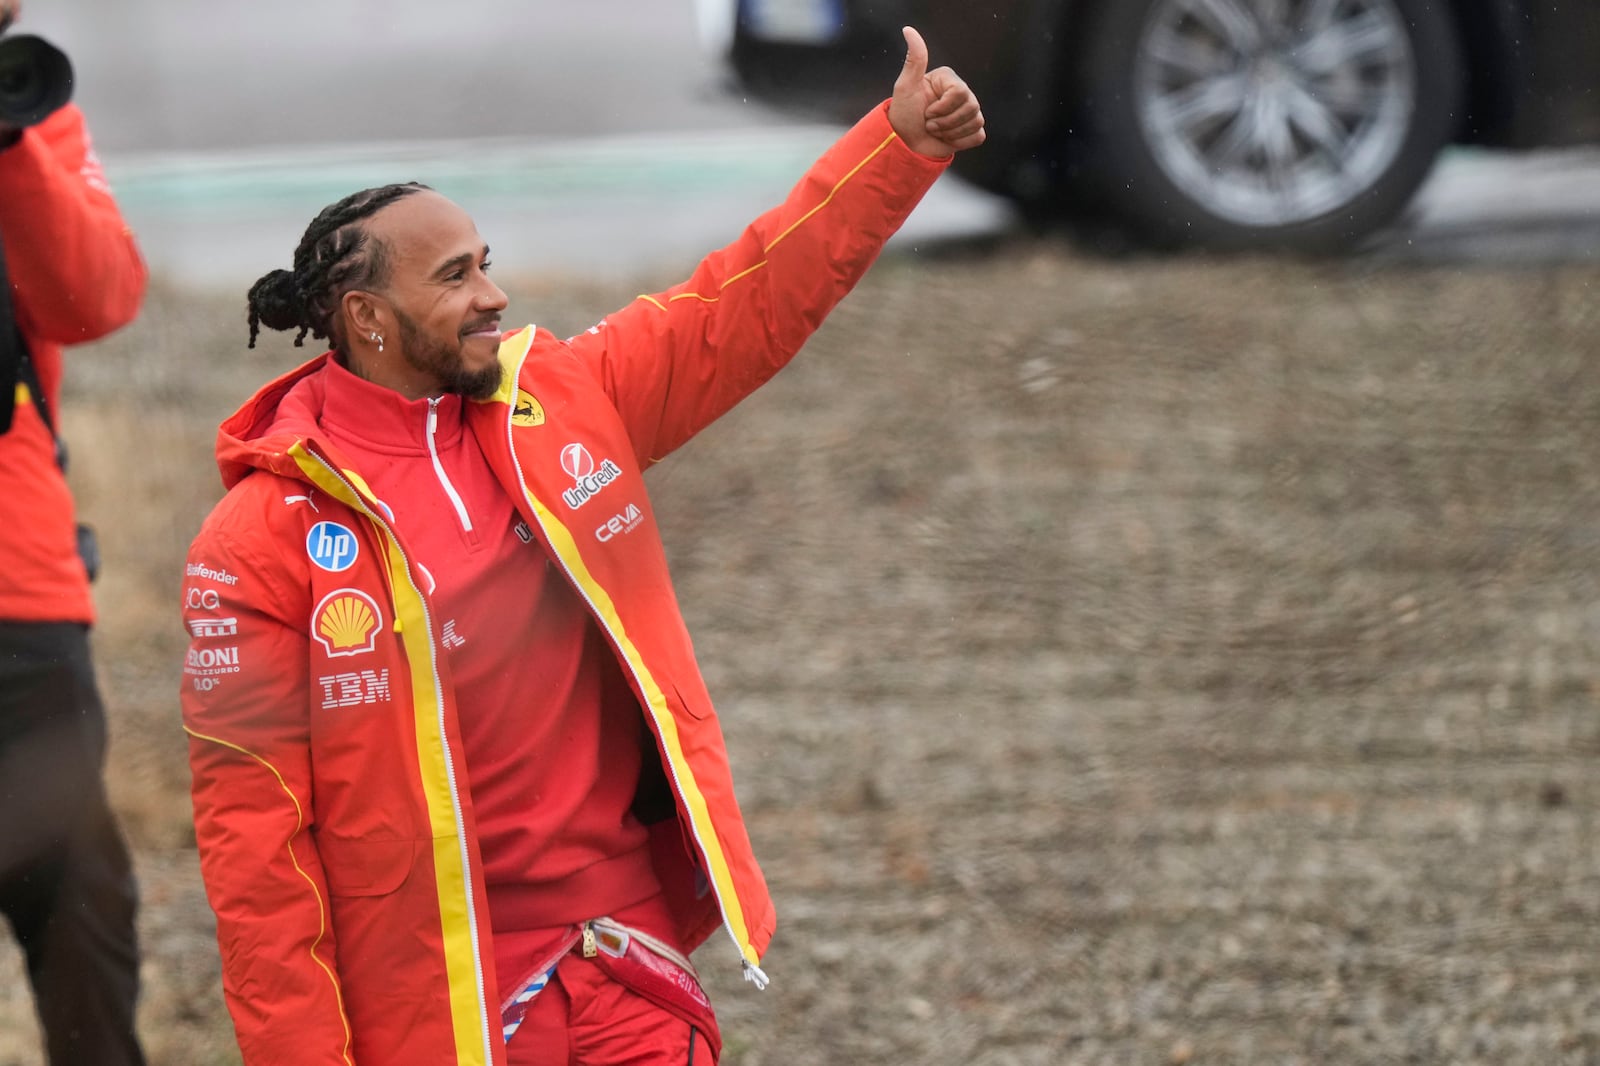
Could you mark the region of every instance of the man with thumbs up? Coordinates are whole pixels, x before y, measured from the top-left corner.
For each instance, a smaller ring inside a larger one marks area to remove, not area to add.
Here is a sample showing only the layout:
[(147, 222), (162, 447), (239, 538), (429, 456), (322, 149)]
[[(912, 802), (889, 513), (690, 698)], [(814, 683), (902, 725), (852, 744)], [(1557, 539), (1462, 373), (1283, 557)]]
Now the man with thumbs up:
[(185, 570), (184, 619), (192, 635), (182, 686), (198, 844), (221, 947), (225, 990), (246, 1064), (714, 1064), (721, 1035), (688, 955), (721, 927), (733, 941), (746, 977), (759, 986), (776, 915), (737, 806), (723, 738), (672, 588), (642, 473), (774, 375), (860, 278), (956, 152), (984, 141), (984, 118), (969, 87), (947, 67), (930, 71), (923, 38), (908, 27), (906, 59), (891, 96), (824, 153), (784, 201), (674, 287), (639, 299), (573, 339), (499, 325), (507, 298), (488, 276), (488, 247), (462, 209), (417, 183), (362, 190), (328, 207), (310, 223), (288, 269), (269, 272), (248, 293), (252, 346), (261, 325), (328, 340), (327, 352), (264, 387), (220, 428), (217, 460), (229, 490), (195, 539)]

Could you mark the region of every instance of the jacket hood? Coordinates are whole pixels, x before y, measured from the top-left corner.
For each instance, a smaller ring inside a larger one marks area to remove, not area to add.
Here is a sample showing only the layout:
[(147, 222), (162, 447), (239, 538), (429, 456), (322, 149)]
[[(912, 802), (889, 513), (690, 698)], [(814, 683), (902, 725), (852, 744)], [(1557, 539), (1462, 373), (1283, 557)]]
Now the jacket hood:
[(318, 377), (333, 355), (328, 351), (266, 384), (220, 425), (216, 441), (216, 457), (225, 489), (231, 489), (253, 470), (263, 469), (297, 478), (301, 477), (298, 466), (288, 452), (295, 443), (315, 434), (318, 428), (314, 395)]

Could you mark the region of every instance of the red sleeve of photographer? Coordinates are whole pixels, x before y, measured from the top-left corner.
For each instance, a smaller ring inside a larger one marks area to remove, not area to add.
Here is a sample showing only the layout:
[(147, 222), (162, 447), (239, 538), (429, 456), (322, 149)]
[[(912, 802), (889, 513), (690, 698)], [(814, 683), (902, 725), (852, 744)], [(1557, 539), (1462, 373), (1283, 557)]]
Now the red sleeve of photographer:
[(0, 152), (0, 227), (19, 325), (30, 342), (46, 393), (54, 400), (59, 378), (58, 346), (93, 340), (129, 323), (137, 313), (146, 283), (146, 269), (132, 234), (119, 211), (92, 147), (82, 113), (70, 103), (23, 133), (17, 143)]
[[(145, 266), (90, 148), (82, 114), (69, 104), (22, 132), (15, 142), (0, 150), (0, 227), (15, 314), (51, 412), (58, 412), (62, 365), (61, 345), (93, 340), (134, 319), (147, 281)], [(11, 430), (0, 437), (0, 558), (0, 618), (27, 621), (91, 622), (94, 615), (87, 574), (77, 551), (74, 505), (66, 480), (56, 463), (54, 442), (48, 425), (21, 395)]]

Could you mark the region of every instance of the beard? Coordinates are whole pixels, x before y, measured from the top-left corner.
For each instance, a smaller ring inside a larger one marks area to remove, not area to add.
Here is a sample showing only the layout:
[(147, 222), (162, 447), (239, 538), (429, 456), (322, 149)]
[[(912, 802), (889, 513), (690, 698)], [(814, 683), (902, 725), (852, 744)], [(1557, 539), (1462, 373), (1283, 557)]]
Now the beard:
[(444, 392), (458, 394), (469, 400), (487, 400), (496, 394), (502, 384), (504, 369), (498, 361), (477, 370), (470, 369), (464, 364), (461, 339), (452, 346), (424, 335), (410, 317), (396, 310), (403, 356), (409, 365), (436, 378)]

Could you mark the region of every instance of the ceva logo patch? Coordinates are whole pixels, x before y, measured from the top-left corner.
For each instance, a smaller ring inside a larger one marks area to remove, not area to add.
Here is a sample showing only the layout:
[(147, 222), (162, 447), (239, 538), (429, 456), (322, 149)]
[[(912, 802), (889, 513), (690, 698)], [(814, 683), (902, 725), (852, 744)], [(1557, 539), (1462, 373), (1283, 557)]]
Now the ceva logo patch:
[(359, 547), (355, 534), (347, 527), (337, 522), (323, 521), (314, 525), (307, 534), (306, 549), (311, 561), (324, 570), (332, 572), (341, 572), (350, 568), (355, 562), (359, 552)]

